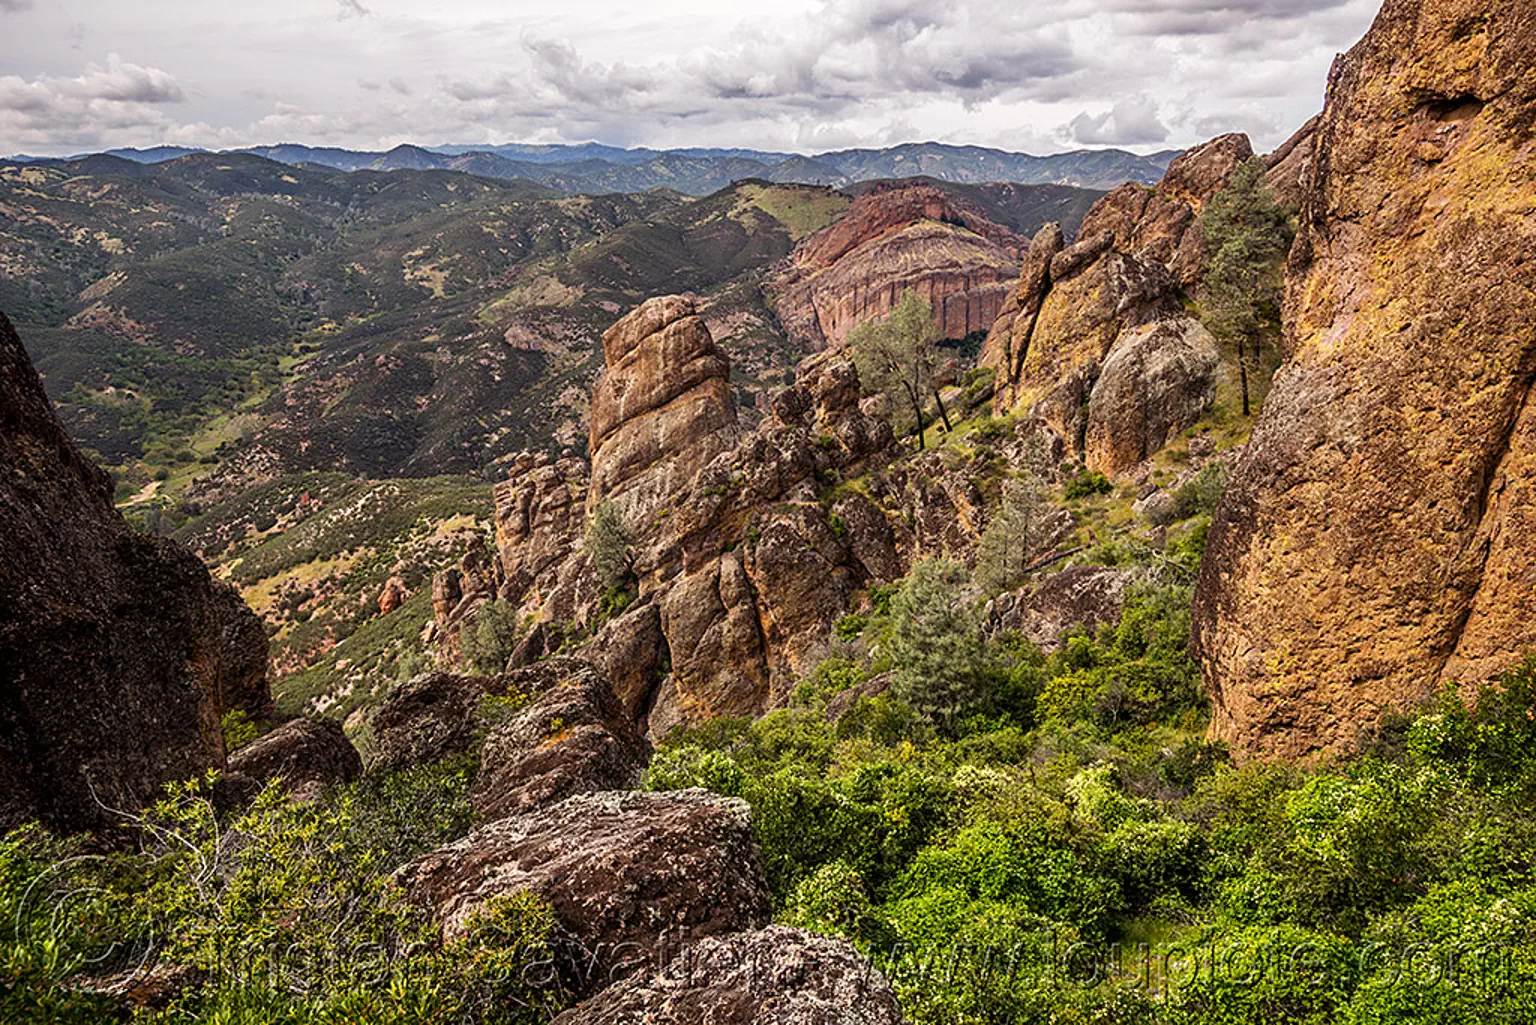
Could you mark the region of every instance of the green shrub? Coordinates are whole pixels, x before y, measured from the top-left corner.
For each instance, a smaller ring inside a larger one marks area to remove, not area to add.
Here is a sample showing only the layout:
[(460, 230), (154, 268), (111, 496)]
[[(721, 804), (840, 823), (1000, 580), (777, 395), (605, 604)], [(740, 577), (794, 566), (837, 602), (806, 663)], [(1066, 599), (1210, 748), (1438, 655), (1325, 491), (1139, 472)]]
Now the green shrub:
[(1064, 491), (1064, 496), (1069, 501), (1107, 494), (1113, 492), (1113, 485), (1103, 473), (1084, 469), (1067, 480)]

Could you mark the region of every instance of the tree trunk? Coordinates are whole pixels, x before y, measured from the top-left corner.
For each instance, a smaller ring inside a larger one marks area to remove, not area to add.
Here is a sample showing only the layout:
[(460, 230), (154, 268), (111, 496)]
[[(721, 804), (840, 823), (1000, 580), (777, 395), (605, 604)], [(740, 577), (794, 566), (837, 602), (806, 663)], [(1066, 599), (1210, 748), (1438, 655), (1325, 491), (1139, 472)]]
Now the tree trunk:
[(919, 394), (909, 385), (904, 385), (910, 402), (914, 411), (919, 452), (925, 450), (925, 426), (922, 405)]
[(1250, 399), (1246, 350), (1243, 335), (1239, 334), (1237, 340), (1238, 360), (1241, 388), (1242, 414), (1245, 418), (1250, 416)]
[(947, 410), (942, 400), (939, 387), (935, 386), (933, 392), (946, 432), (952, 432), (953, 429), (947, 414)]

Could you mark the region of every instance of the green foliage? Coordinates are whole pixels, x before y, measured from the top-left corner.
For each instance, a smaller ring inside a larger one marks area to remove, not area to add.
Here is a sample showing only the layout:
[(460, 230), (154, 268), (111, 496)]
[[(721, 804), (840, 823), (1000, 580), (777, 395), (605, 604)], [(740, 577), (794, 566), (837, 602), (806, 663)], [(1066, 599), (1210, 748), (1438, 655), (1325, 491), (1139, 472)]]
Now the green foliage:
[(1100, 472), (1083, 469), (1067, 480), (1064, 489), (1064, 496), (1068, 501), (1108, 494), (1113, 491), (1113, 485), (1105, 475)]
[(1262, 331), (1266, 324), (1278, 323), (1278, 301), (1283, 282), (1275, 267), (1291, 244), (1290, 213), (1278, 207), (1265, 182), (1265, 162), (1255, 157), (1237, 168), (1226, 187), (1208, 202), (1201, 218), (1210, 256), (1204, 279), (1203, 319), (1218, 340), (1236, 349), (1242, 385), (1243, 415), (1250, 413), (1249, 373), (1256, 363)]
[(611, 591), (624, 591), (632, 580), (633, 570), (630, 543), (616, 506), (608, 499), (598, 504), (588, 525), (584, 546), (604, 587)]
[(461, 631), (460, 644), (462, 655), (476, 672), (493, 675), (504, 672), (509, 659), (523, 635), (522, 625), (515, 608), (505, 601), (498, 599), (487, 603), (478, 612), (471, 628), (467, 627)]
[[(702, 785), (748, 801), (781, 921), (852, 939), (894, 983), (908, 1019), (919, 1025), (980, 1025), (1006, 1021), (1365, 1025), (1402, 1021), (1479, 1025), (1531, 1019), (1536, 968), (1536, 829), (1525, 812), (1536, 793), (1536, 658), (1516, 668), (1472, 706), (1451, 690), (1368, 754), (1325, 766), (1231, 765), (1222, 746), (1205, 739), (1205, 702), (1188, 652), (1189, 587), (1144, 585), (1132, 591), (1121, 619), (1046, 656), (1013, 636), (985, 640), (971, 631), (954, 569), (930, 564), (864, 616), (848, 656), (826, 662), (801, 686), (797, 706), (752, 723), (735, 721), (675, 736), (660, 748), (647, 782), (657, 789)], [(919, 648), (954, 654), (962, 638), (972, 647), (983, 684), (974, 707), (934, 731), (899, 686), (833, 707), (826, 699), (860, 676), (925, 665), (908, 683), (931, 679)], [(897, 620), (921, 619), (927, 643), (900, 648)]]
[[(224, 819), (208, 798), (212, 778), (167, 788), (167, 797), (132, 823), (142, 837), (136, 853), (83, 856), (28, 829), (0, 840), (0, 910), (27, 928), (0, 938), (0, 1009), (6, 1021), (104, 1021), (103, 1003), (82, 993), (81, 975), (156, 962), (192, 969), (201, 980), (174, 996), (168, 1008), (143, 1012), (135, 1020), (225, 1023), (319, 1023), (457, 1021), (519, 1025), (547, 1020), (563, 1000), (546, 966), (553, 964), (554, 915), (549, 906), (524, 892), (491, 899), (472, 916), (463, 935), (444, 945), (429, 917), (406, 902), (392, 875), (402, 861), (463, 831), (468, 821), (439, 819), (444, 803), (467, 805), (468, 775), (461, 766), (422, 767), (386, 780), (367, 782), (323, 802), (294, 802), (274, 783), (247, 809)], [(65, 930), (55, 915), (67, 907), (70, 921)]]
[(933, 376), (938, 365), (937, 332), (929, 302), (909, 288), (886, 317), (861, 323), (849, 333), (847, 344), (852, 353), (861, 384), (867, 392), (885, 395), (892, 416), (910, 414), (918, 449), (924, 448), (925, 411), (929, 394), (936, 395)]
[(981, 709), (986, 699), (987, 669), (979, 642), (979, 620), (963, 589), (967, 579), (963, 565), (948, 562), (928, 561), (917, 564), (892, 601), (887, 649), (895, 670), (893, 694), (950, 731), (960, 718)]
[(221, 730), (226, 753), (232, 753), (257, 739), (260, 734), (260, 729), (257, 723), (253, 722), (244, 710), (236, 709), (225, 713), (221, 721)]
[(1039, 537), (1045, 516), (1050, 510), (1043, 481), (1032, 472), (1005, 482), (1002, 491), (1002, 501), (984, 531), (977, 552), (976, 579), (984, 594), (995, 595), (1019, 586), (1036, 560), (1045, 554)]

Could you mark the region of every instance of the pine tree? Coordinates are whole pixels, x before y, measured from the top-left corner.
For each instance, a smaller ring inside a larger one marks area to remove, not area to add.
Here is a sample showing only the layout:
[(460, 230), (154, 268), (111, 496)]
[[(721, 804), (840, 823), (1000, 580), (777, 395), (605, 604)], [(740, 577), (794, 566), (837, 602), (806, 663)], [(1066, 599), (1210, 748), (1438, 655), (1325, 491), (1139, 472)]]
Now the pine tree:
[(886, 317), (862, 323), (849, 334), (848, 341), (861, 382), (866, 389), (885, 395), (893, 408), (911, 409), (919, 451), (925, 447), (924, 431), (926, 424), (925, 403), (931, 393), (947, 430), (953, 429), (934, 378), (938, 364), (937, 335), (930, 303), (909, 289)]
[(987, 678), (976, 610), (964, 595), (965, 567), (955, 562), (930, 560), (918, 563), (891, 602), (892, 623), (888, 646), (896, 671), (892, 689), (896, 695), (949, 733), (961, 717), (979, 710), (985, 702)]
[(1218, 340), (1237, 349), (1243, 416), (1251, 414), (1249, 370), (1252, 361), (1257, 358), (1265, 312), (1279, 306), (1280, 280), (1274, 265), (1289, 247), (1292, 236), (1289, 213), (1277, 205), (1265, 181), (1265, 165), (1256, 158), (1236, 168), (1227, 186), (1209, 202), (1201, 218), (1210, 257), (1204, 280), (1204, 321)]

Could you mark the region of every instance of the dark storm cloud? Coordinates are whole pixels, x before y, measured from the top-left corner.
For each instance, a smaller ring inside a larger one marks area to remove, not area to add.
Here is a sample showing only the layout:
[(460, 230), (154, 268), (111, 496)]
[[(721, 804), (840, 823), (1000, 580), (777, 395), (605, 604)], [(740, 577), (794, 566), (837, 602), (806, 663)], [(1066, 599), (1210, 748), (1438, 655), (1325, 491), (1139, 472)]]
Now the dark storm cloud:
[(11, 12), (18, 12), (30, 9), (33, 5), (32, 0), (0, 0), (0, 13)]
[(338, 19), (343, 20), (366, 17), (372, 12), (358, 0), (337, 0), (338, 8)]

